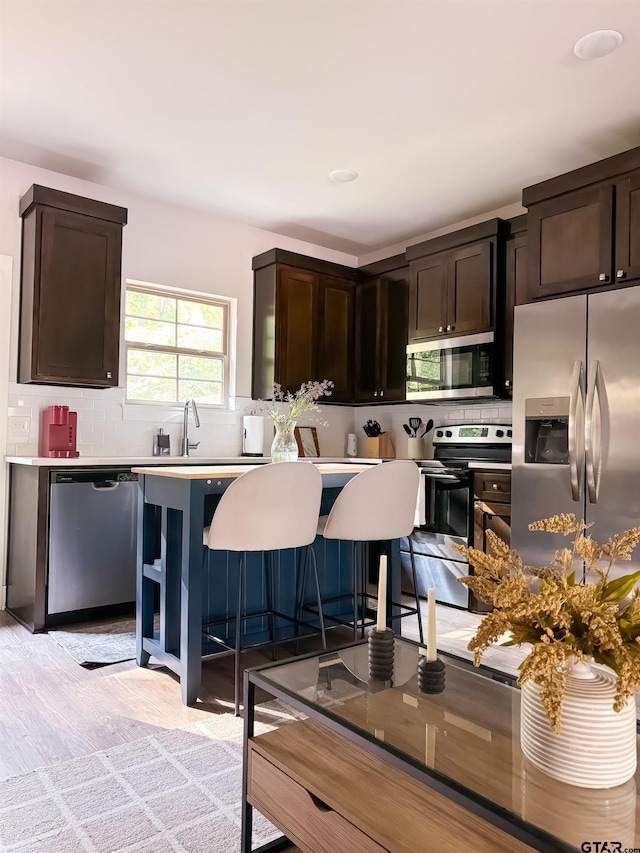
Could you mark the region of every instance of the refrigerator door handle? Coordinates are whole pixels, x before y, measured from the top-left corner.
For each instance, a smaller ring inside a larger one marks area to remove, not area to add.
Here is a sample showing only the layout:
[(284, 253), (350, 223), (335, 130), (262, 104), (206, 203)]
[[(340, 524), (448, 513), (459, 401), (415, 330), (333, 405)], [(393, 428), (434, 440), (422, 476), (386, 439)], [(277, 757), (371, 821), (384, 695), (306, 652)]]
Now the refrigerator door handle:
[[(590, 503), (594, 504), (598, 502), (601, 469), (602, 447), (601, 425), (602, 411), (603, 381), (599, 360), (593, 360), (590, 365), (587, 385), (588, 389), (585, 416), (585, 462), (587, 489)], [(597, 414), (595, 410), (596, 397), (598, 404)]]
[[(583, 467), (582, 462), (584, 455), (584, 444), (578, 448), (578, 436), (584, 436), (584, 418), (585, 414), (584, 399), (584, 373), (582, 361), (576, 360), (574, 364), (571, 386), (571, 391), (568, 428), (568, 440), (569, 464), (572, 499), (576, 502), (581, 501), (582, 489), (582, 475)], [(577, 429), (577, 419), (579, 404), (581, 409), (582, 417), (582, 429)]]

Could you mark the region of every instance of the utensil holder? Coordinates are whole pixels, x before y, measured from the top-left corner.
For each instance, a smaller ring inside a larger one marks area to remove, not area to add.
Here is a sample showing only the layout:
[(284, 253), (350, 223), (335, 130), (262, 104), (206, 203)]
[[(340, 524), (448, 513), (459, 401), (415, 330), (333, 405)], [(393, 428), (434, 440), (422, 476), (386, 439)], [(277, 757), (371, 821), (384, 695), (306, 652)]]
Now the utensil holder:
[(409, 437), (407, 440), (407, 459), (424, 459), (426, 455), (426, 443), (425, 439), (416, 437)]
[(369, 673), (370, 679), (385, 681), (389, 681), (393, 678), (394, 666), (394, 633), (389, 627), (380, 632), (375, 626), (368, 631), (368, 651)]
[(365, 440), (365, 454), (367, 458), (395, 458), (395, 452), (392, 439), (391, 434), (386, 432), (374, 437), (367, 437)]

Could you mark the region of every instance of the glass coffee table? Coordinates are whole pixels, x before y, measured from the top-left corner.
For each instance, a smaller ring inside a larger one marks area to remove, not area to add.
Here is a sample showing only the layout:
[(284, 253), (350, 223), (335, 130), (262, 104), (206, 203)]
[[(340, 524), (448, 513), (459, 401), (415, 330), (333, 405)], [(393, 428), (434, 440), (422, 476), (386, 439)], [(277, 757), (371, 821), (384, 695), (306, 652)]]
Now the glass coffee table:
[[(508, 851), (561, 851), (640, 850), (640, 834), (636, 829), (636, 778), (613, 789), (583, 789), (558, 782), (535, 768), (523, 755), (519, 743), (520, 695), (512, 677), (449, 655), (439, 655), (446, 665), (446, 688), (438, 695), (423, 694), (417, 687), (418, 645), (408, 640), (396, 638), (392, 682), (370, 681), (366, 640), (329, 652), (312, 654), (248, 670), (245, 675), (245, 715), (242, 852), (252, 851), (252, 811), (256, 808), (283, 833), (283, 837), (257, 849), (266, 853), (294, 844), (309, 853), (365, 853), (433, 851), (437, 853)], [(296, 718), (274, 730), (254, 737), (257, 688), (292, 708)]]

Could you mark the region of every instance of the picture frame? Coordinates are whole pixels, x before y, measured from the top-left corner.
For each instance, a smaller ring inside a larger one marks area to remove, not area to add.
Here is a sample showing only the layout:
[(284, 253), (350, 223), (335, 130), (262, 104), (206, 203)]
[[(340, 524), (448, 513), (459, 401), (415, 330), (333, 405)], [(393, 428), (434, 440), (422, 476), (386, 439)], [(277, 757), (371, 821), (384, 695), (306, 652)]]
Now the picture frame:
[(299, 457), (320, 457), (317, 427), (296, 427), (294, 432), (299, 452)]

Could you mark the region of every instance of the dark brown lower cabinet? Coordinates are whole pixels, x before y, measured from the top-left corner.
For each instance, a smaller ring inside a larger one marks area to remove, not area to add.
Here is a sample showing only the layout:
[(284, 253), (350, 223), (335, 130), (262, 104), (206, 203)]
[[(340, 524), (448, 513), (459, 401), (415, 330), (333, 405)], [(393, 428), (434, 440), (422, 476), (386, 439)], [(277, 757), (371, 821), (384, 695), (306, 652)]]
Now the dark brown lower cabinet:
[[(490, 530), (509, 546), (511, 539), (511, 472), (476, 471), (473, 478), (474, 501), (473, 508), (473, 547), (478, 550), (491, 552), (488, 546), (487, 531)], [(471, 612), (482, 613), (489, 612), (493, 607), (481, 601), (471, 592), (469, 599), (469, 608)]]

